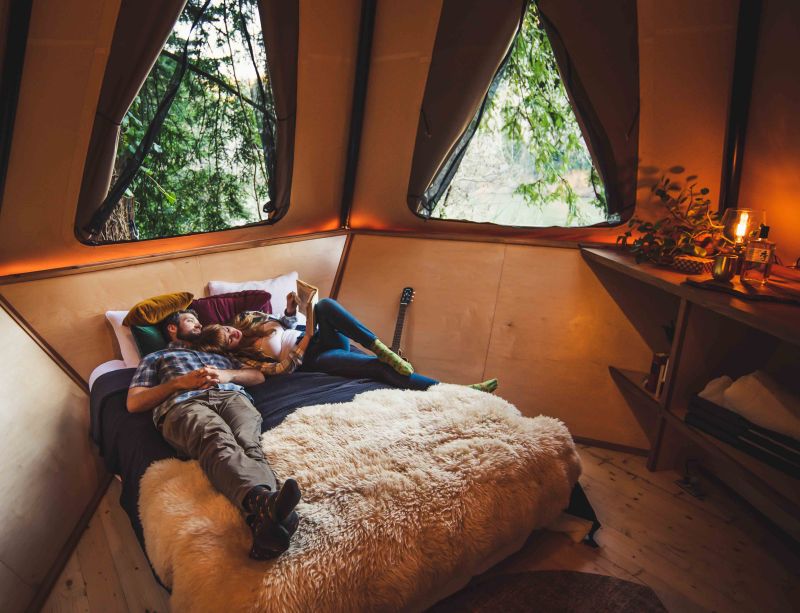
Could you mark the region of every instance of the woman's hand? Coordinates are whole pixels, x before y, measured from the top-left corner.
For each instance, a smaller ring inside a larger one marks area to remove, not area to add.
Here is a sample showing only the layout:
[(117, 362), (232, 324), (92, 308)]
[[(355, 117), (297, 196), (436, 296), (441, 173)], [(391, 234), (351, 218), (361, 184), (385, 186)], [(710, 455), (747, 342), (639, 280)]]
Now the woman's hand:
[(287, 304), (285, 311), (285, 315), (290, 316), (296, 315), (298, 304), (299, 306), (299, 297), (297, 293), (293, 291), (288, 294), (286, 298)]

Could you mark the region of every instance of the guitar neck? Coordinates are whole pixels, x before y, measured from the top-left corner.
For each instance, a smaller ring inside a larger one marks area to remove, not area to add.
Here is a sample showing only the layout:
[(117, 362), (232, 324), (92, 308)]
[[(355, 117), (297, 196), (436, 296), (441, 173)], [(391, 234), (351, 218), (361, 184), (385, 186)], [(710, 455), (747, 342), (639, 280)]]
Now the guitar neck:
[(407, 305), (403, 304), (400, 304), (394, 333), (391, 348), (392, 351), (396, 353), (399, 349), (404, 323), (405, 316)]

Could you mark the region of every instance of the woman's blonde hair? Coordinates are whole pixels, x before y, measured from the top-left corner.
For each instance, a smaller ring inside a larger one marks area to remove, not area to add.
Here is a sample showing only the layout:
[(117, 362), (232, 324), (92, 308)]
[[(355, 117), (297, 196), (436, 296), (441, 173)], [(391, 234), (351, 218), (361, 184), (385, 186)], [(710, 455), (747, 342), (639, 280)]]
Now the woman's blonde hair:
[(227, 353), (227, 349), (226, 344), (227, 336), (222, 325), (218, 324), (211, 324), (203, 327), (201, 334), (193, 341), (192, 345), (193, 349), (203, 352), (223, 354)]
[(245, 311), (236, 315), (231, 322), (231, 325), (239, 330), (242, 334), (242, 339), (240, 342), (239, 350), (243, 350), (252, 346), (260, 337), (264, 335), (264, 325), (271, 321), (266, 313), (259, 311)]

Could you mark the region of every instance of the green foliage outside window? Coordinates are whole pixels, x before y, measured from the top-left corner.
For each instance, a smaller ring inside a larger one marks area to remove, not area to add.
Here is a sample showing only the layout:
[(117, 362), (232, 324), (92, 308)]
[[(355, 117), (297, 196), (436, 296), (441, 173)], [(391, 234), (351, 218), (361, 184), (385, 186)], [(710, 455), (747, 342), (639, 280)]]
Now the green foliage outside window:
[[(136, 238), (145, 239), (219, 230), (263, 220), (262, 206), (268, 199), (269, 173), (262, 144), (263, 122), (273, 115), (266, 82), (266, 57), (256, 0), (214, 0), (192, 33), (189, 48), (190, 66), (157, 140), (125, 196), (132, 201)], [(519, 179), (510, 186), (508, 196), (517, 196), (530, 208), (566, 207), (562, 225), (581, 225), (589, 208), (604, 216), (607, 210), (604, 189), (586, 147), (560, 77), (550, 43), (532, 3), (517, 38), (497, 94), (492, 98), (464, 161), (435, 214), (442, 217), (470, 218), (458, 213), (457, 194), (484, 207), (479, 192), (496, 179), (507, 182)], [(171, 37), (123, 121), (116, 168), (121, 169), (137, 147), (162, 97), (202, 0), (189, 0)], [(524, 167), (524, 172), (507, 173), (503, 164), (492, 166), (498, 155), (485, 151), (470, 164), (469, 156), (482, 147), (475, 142), (492, 134), (504, 138), (501, 156), (507, 166)], [(503, 206), (510, 198), (499, 194), (489, 208)], [(245, 31), (249, 32), (253, 50), (250, 56)]]
[[(542, 26), (536, 5), (532, 1), (494, 96), (490, 99), (481, 122), (458, 171), (436, 214), (445, 218), (469, 218), (470, 211), (483, 215), (481, 207), (500, 209), (516, 206), (516, 195), (529, 207), (544, 210), (557, 204), (566, 212), (558, 225), (579, 225), (585, 221), (587, 211), (596, 210), (590, 215), (594, 219), (607, 216), (606, 194), (601, 179), (593, 164), (559, 73), (552, 47)], [(505, 184), (517, 180), (513, 185), (499, 187), (492, 192), (489, 183)], [(478, 221), (494, 221), (490, 216), (482, 217)], [(460, 208), (463, 216), (457, 217), (454, 209)], [(500, 138), (502, 145), (491, 147)]]
[(582, 139), (580, 129), (561, 80), (553, 51), (545, 31), (541, 26), (538, 11), (533, 4), (528, 12), (506, 69), (510, 92), (504, 104), (495, 106), (491, 109), (502, 118), (502, 131), (516, 142), (527, 145), (533, 156), (535, 168), (541, 178), (534, 182), (520, 185), (517, 190), (533, 205), (541, 206), (559, 200), (567, 201), (572, 217), (578, 196), (565, 176), (572, 169), (584, 169), (589, 171), (590, 182), (594, 192), (594, 206), (605, 209), (606, 205), (604, 189)]
[[(261, 208), (268, 199), (269, 177), (261, 141), (262, 129), (271, 101), (262, 99), (256, 74), (265, 80), (266, 60), (256, 0), (219, 0), (211, 3), (192, 33), (189, 48), (190, 65), (156, 142), (125, 196), (134, 199), (134, 222), (139, 240), (219, 230), (262, 220)], [(122, 122), (116, 166), (120, 170), (135, 151), (153, 117), (176, 65), (191, 24), (203, 2), (190, 0), (158, 60)], [(244, 33), (245, 27), (249, 31), (254, 52), (251, 59)]]

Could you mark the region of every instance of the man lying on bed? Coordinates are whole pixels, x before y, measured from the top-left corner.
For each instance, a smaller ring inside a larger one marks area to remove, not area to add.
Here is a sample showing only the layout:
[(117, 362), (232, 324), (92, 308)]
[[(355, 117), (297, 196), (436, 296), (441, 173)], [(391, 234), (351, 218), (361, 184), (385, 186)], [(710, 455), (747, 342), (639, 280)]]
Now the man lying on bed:
[(182, 311), (169, 316), (162, 324), (164, 335), (171, 341), (166, 349), (152, 353), (142, 359), (131, 382), (127, 402), (127, 410), (134, 413), (152, 410), (155, 424), (164, 437), (179, 453), (197, 460), (213, 485), (246, 514), (253, 536), (250, 558), (261, 559), (276, 557), (288, 549), (291, 536), (296, 531), (299, 519), (294, 509), (301, 497), (299, 487), (293, 479), (286, 479), (281, 489), (260, 445), (262, 418), (242, 386), (263, 383), (264, 375), (256, 369), (241, 368), (241, 364), (229, 357), (197, 351), (190, 347), (190, 342), (200, 334), (202, 328), (195, 311)]

